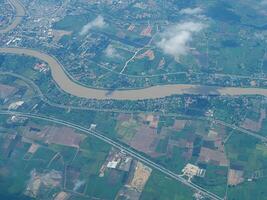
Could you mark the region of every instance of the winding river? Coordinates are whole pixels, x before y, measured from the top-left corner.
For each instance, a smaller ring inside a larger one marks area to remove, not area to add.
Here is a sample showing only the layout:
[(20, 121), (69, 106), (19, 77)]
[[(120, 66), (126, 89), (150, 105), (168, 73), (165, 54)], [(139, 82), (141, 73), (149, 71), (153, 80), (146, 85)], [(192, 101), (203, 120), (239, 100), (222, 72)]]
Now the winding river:
[(1, 30), (0, 28), (0, 34), (6, 33), (12, 30), (17, 27), (20, 23), (22, 19), (25, 15), (26, 13), (24, 8), (21, 3), (17, 0), (8, 0), (8, 1), (13, 8), (16, 12), (16, 14), (15, 18), (11, 24), (7, 27), (6, 28)]
[(52, 76), (55, 81), (61, 89), (70, 94), (75, 96), (92, 99), (97, 99), (102, 100), (107, 99), (126, 100), (130, 100), (151, 99), (160, 98), (173, 95), (191, 94), (204, 95), (260, 95), (267, 96), (267, 89), (255, 88), (247, 88), (227, 87), (205, 86), (201, 85), (181, 84), (164, 85), (148, 87), (149, 88), (126, 90), (116, 90), (112, 92), (108, 90), (96, 89), (87, 87), (79, 84), (70, 79), (65, 72), (61, 64), (55, 59), (49, 55), (35, 50), (19, 48), (0, 48), (0, 53), (14, 54), (18, 55), (22, 55), (34, 57), (43, 61), (47, 63), (50, 67)]
[[(190, 94), (203, 95), (231, 95), (229, 96), (238, 95), (262, 95), (267, 97), (267, 89), (255, 88), (248, 88), (226, 87), (207, 86), (201, 85), (181, 84), (163, 85), (148, 87), (149, 88), (126, 90), (118, 90), (112, 91), (101, 89), (96, 89), (87, 87), (79, 84), (72, 80), (66, 73), (63, 67), (56, 59), (49, 55), (36, 50), (20, 48), (0, 48), (0, 53), (22, 55), (34, 57), (41, 60), (45, 62), (50, 66), (51, 70), (52, 77), (61, 89), (67, 93), (76, 96), (84, 98), (93, 99), (103, 100), (107, 99), (124, 100), (132, 100), (151, 99), (162, 98), (167, 96), (176, 95)], [(17, 11), (17, 16), (12, 24), (0, 33), (7, 32), (13, 29), (19, 24), (21, 20), (21, 16), (25, 16), (25, 11), (22, 5), (16, 0), (9, 0), (9, 1)]]

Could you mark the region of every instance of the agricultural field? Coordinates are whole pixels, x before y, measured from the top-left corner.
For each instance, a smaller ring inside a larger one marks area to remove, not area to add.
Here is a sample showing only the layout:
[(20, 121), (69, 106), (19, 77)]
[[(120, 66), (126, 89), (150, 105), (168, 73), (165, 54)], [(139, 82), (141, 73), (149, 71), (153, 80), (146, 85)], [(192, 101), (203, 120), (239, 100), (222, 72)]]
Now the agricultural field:
[(267, 100), (267, 0), (151, 0), (147, 1), (135, 0), (0, 0), (0, 199), (7, 200), (191, 200), (267, 200)]

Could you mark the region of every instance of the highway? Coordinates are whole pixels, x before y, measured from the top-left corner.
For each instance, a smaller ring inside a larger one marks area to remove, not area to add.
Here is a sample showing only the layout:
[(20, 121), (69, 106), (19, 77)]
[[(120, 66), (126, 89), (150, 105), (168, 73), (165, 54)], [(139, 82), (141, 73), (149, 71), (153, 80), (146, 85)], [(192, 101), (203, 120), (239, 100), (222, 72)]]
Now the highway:
[(236, 126), (234, 125), (229, 124), (219, 120), (215, 120), (214, 123), (223, 125), (224, 126), (225, 126), (238, 131), (242, 133), (246, 134), (262, 141), (263, 142), (267, 142), (267, 138), (263, 136), (253, 132), (247, 130)]
[(201, 193), (207, 197), (214, 200), (221, 200), (224, 199), (220, 197), (215, 194), (210, 192), (199, 186), (191, 182), (189, 182), (184, 178), (177, 174), (154, 162), (148, 159), (140, 154), (136, 151), (117, 142), (109, 138), (98, 132), (84, 127), (76, 124), (59, 119), (52, 117), (48, 117), (43, 115), (39, 115), (30, 113), (24, 113), (20, 112), (10, 111), (1, 110), (0, 113), (2, 115), (14, 115), (26, 117), (36, 119), (42, 120), (70, 127), (80, 131), (87, 134), (88, 135), (93, 136), (105, 142), (122, 151), (123, 151), (129, 155), (142, 162), (148, 166), (161, 172), (167, 176), (172, 178), (193, 189)]
[[(123, 112), (124, 113), (139, 113), (141, 112), (137, 110), (133, 111), (128, 111), (116, 109), (100, 109), (102, 110), (92, 108), (73, 106), (66, 106), (62, 105), (52, 102), (47, 98), (45, 96), (37, 85), (31, 80), (21, 75), (10, 72), (1, 72), (0, 70), (0, 75), (4, 75), (13, 76), (22, 80), (35, 90), (36, 92), (43, 102), (50, 106), (64, 109), (85, 110), (103, 111), (119, 113)], [(196, 119), (201, 120), (207, 120), (211, 122), (225, 126), (238, 131), (244, 134), (246, 134), (262, 141), (263, 142), (267, 142), (267, 138), (251, 131), (249, 131), (243, 128), (224, 122), (220, 120), (207, 118), (205, 117), (195, 117)], [(174, 113), (169, 113), (165, 114), (161, 113), (153, 113), (156, 114), (162, 115), (166, 116), (177, 117), (191, 118), (192, 116), (183, 115)], [(150, 112), (149, 112), (147, 113), (152, 113)]]
[[(20, 48), (0, 48), (0, 53), (8, 53), (12, 54), (32, 56), (48, 63), (51, 69), (53, 78), (62, 90), (70, 94), (80, 97), (95, 99), (108, 99), (131, 100), (147, 99), (160, 98), (177, 94), (191, 94), (208, 95), (212, 94), (223, 95), (260, 95), (267, 96), (267, 89), (255, 88), (229, 88), (197, 85), (181, 84), (156, 86), (142, 89), (130, 90), (119, 90), (111, 93), (107, 90), (91, 88), (80, 84), (76, 82), (72, 78), (66, 71), (62, 65), (54, 57), (39, 51)], [(80, 131), (86, 134), (97, 138), (128, 154), (154, 169), (158, 170), (167, 176), (172, 178), (214, 200), (221, 200), (224, 199), (211, 192), (193, 183), (189, 182), (184, 178), (177, 174), (154, 162), (143, 156), (138, 152), (115, 141), (96, 131), (88, 129), (79, 125), (55, 118), (37, 114), (8, 111), (2, 110), (0, 113), (2, 115), (18, 115), (30, 118), (42, 120), (70, 127)], [(14, 21), (7, 28), (0, 30), (0, 34), (6, 33), (17, 27), (17, 26), (25, 15), (25, 10), (18, 0), (9, 0), (9, 3), (13, 6), (17, 13)], [(264, 142), (267, 142), (267, 138), (257, 134), (224, 122), (216, 120), (214, 122), (231, 128), (259, 139)], [(26, 79), (40, 95), (41, 99), (50, 105), (63, 108), (67, 108), (65, 106), (54, 104), (45, 97), (40, 90), (31, 80)], [(17, 77), (24, 78), (17, 75)]]

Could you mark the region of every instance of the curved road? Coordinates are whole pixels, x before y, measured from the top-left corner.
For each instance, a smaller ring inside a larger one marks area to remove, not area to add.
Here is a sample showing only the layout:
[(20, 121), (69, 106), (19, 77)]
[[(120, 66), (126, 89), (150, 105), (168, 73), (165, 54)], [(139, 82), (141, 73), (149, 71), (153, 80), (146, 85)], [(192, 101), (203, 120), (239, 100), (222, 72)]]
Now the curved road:
[[(34, 50), (19, 48), (0, 48), (0, 53), (4, 53), (22, 55), (31, 56), (44, 61), (50, 66), (52, 76), (61, 89), (70, 94), (80, 97), (98, 99), (106, 99), (129, 100), (147, 99), (160, 98), (172, 95), (181, 94), (196, 94), (205, 95), (209, 94), (226, 95), (260, 95), (267, 96), (267, 89), (253, 88), (235, 88), (227, 87), (223, 88), (219, 87), (183, 84), (165, 85), (151, 87), (142, 89), (130, 90), (120, 90), (112, 92), (105, 90), (89, 88), (77, 83), (69, 77), (61, 64), (53, 57), (44, 53)], [(173, 178), (213, 199), (217, 200), (222, 199), (216, 195), (192, 183), (188, 182), (180, 176), (147, 159), (136, 152), (98, 133), (75, 124), (57, 119), (44, 116), (40, 116), (29, 113), (18, 113), (6, 111), (0, 111), (0, 114), (8, 114), (6, 115), (14, 114), (50, 121), (75, 128), (78, 130), (83, 131), (96, 137), (126, 152), (132, 156), (140, 160), (150, 166), (162, 172), (166, 175)], [(18, 0), (8, 0), (11, 5), (13, 6), (17, 13), (14, 21), (7, 28), (0, 30), (0, 34), (9, 32), (19, 24), (25, 14), (25, 10)]]
[[(60, 88), (66, 92), (72, 95), (84, 98), (93, 99), (103, 100), (107, 99), (124, 100), (132, 100), (151, 99), (162, 98), (167, 96), (176, 95), (188, 94), (205, 95), (260, 95), (267, 96), (267, 89), (255, 88), (247, 88), (225, 87), (205, 86), (201, 85), (181, 84), (163, 85), (148, 87), (149, 88), (126, 90), (117, 90), (113, 91), (101, 89), (90, 88), (80, 84), (71, 79), (67, 73), (64, 68), (56, 59), (49, 55), (35, 50), (19, 48), (0, 48), (0, 53), (7, 53), (11, 54), (24, 55), (34, 57), (41, 60), (45, 62), (49, 65), (51, 69), (51, 73), (53, 78)], [(5, 29), (0, 31), (0, 33), (5, 33), (13, 29), (21, 22), (22, 18), (26, 13), (24, 8), (18, 0), (8, 0), (11, 5), (13, 6), (16, 11), (16, 15), (15, 19), (12, 24)]]
[(167, 176), (172, 178), (180, 182), (185, 185), (190, 187), (203, 194), (211, 199), (216, 200), (220, 200), (224, 199), (220, 197), (197, 185), (193, 183), (188, 181), (180, 175), (177, 174), (154, 162), (148, 159), (140, 154), (136, 151), (117, 142), (107, 137), (101, 133), (84, 127), (73, 123), (52, 117), (42, 116), (44, 115), (39, 115), (31, 113), (25, 113), (13, 111), (0, 110), (0, 115), (13, 115), (22, 116), (30, 118), (42, 120), (55, 123), (61, 125), (67, 126), (75, 129), (87, 134), (95, 137), (105, 142), (118, 149), (125, 152), (129, 155), (133, 157), (151, 167), (161, 172)]
[(14, 20), (9, 26), (2, 30), (0, 30), (0, 34), (3, 34), (8, 32), (17, 27), (20, 23), (22, 19), (25, 15), (26, 13), (24, 8), (21, 3), (17, 0), (8, 0), (8, 1), (13, 8), (16, 12), (16, 15)]
[(34, 57), (41, 60), (45, 62), (49, 65), (51, 69), (51, 73), (53, 78), (60, 88), (66, 92), (72, 95), (84, 98), (102, 100), (106, 99), (125, 100), (155, 99), (173, 95), (191, 94), (202, 95), (260, 95), (267, 96), (267, 89), (255, 88), (248, 88), (226, 87), (207, 86), (186, 84), (160, 85), (141, 89), (125, 90), (118, 90), (112, 91), (101, 89), (96, 89), (87, 87), (79, 84), (74, 81), (68, 76), (63, 67), (56, 59), (49, 55), (35, 50), (20, 48), (0, 48), (0, 53), (5, 53), (12, 54), (29, 56)]

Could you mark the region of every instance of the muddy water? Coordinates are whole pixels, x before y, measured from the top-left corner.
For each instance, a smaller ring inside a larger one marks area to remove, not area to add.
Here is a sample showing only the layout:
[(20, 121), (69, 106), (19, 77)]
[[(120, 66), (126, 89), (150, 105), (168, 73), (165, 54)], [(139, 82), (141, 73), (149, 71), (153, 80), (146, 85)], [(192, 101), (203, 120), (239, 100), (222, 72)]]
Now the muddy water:
[[(54, 58), (44, 53), (37, 51), (28, 49), (16, 48), (0, 48), (0, 53), (7, 53), (21, 55), (31, 56), (37, 58), (46, 62), (50, 67), (52, 76), (55, 81), (62, 90), (72, 95), (85, 98), (102, 100), (107, 99), (128, 100), (151, 99), (160, 98), (173, 95), (192, 94), (206, 95), (210, 94), (223, 95), (260, 95), (267, 96), (267, 89), (253, 88), (244, 88), (224, 87), (224, 88), (209, 86), (197, 85), (183, 84), (163, 85), (150, 87), (142, 89), (124, 90), (120, 90), (112, 91), (91, 88), (81, 85), (70, 78), (70, 77), (58, 61)], [(9, 0), (9, 3), (13, 6), (16, 11), (16, 15), (15, 19), (12, 24), (5, 29), (0, 31), (0, 33), (5, 33), (13, 29), (21, 22), (22, 18), (25, 14), (25, 10), (18, 0)]]
[(24, 15), (25, 17), (25, 10), (24, 8), (18, 0), (8, 0), (8, 1), (12, 7), (13, 7), (16, 12), (16, 14), (15, 18), (11, 24), (9, 26), (2, 30), (0, 30), (0, 34), (6, 33), (17, 27), (20, 23), (23, 17)]
[(267, 89), (253, 88), (219, 87), (197, 85), (183, 84), (163, 85), (150, 87), (142, 89), (122, 90), (116, 90), (112, 92), (107, 90), (97, 89), (87, 87), (79, 84), (73, 81), (67, 74), (64, 69), (58, 61), (54, 58), (44, 53), (34, 50), (19, 48), (0, 48), (0, 53), (6, 53), (13, 54), (30, 56), (45, 61), (50, 67), (52, 76), (55, 81), (62, 90), (72, 95), (84, 98), (102, 100), (106, 99), (127, 100), (151, 99), (160, 98), (172, 95), (190, 94), (209, 95), (207, 94), (228, 95), (260, 95), (267, 96)]

